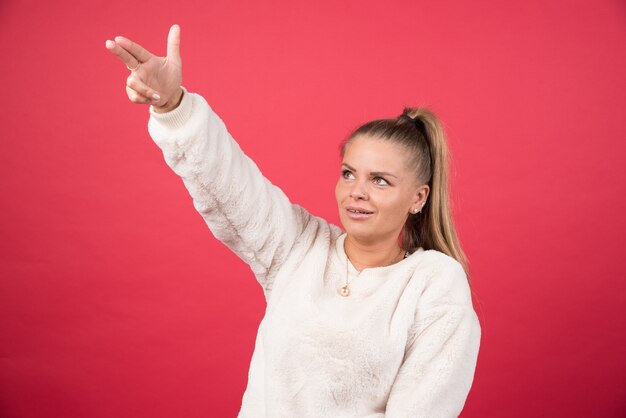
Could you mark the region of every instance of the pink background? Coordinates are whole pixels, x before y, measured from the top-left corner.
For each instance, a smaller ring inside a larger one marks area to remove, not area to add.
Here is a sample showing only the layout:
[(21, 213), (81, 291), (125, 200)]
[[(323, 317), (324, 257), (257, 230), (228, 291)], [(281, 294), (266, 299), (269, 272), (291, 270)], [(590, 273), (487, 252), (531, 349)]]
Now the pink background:
[(339, 173), (338, 143), (358, 124), (369, 119), (398, 115), (404, 105), (428, 105), (444, 120), (453, 156), (452, 186), (457, 228), (471, 263), (476, 306), (483, 334), (476, 375), (462, 417), (626, 417), (625, 322), (625, 250), (626, 5), (619, 0), (498, 2), (494, 1), (208, 1), (91, 1), (30, 2), (6, 0), (0, 3), (1, 97), (2, 149), (0, 153), (1, 186), (0, 333), (0, 417), (234, 417), (240, 406), (257, 327), (265, 309), (262, 293), (249, 268), (212, 237), (179, 179), (170, 171), (147, 132), (147, 108), (129, 103), (123, 90), (128, 71), (104, 47), (105, 40), (122, 34), (163, 55), (169, 25), (181, 24), (184, 85), (207, 98), (266, 176), (312, 213), (338, 223), (333, 188)]

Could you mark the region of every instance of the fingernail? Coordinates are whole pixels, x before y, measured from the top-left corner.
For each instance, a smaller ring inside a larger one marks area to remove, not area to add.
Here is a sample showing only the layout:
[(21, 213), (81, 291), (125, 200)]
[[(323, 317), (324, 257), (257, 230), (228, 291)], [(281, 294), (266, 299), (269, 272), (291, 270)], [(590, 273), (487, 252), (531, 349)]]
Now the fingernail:
[(154, 93), (152, 96), (152, 101), (154, 102), (158, 102), (160, 100), (160, 96), (158, 94)]

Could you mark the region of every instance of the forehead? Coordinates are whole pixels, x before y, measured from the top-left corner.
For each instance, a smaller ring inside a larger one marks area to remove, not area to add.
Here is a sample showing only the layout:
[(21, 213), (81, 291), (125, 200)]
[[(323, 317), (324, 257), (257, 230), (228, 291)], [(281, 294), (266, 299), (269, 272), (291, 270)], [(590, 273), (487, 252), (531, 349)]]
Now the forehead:
[(409, 170), (409, 159), (407, 155), (407, 151), (402, 145), (375, 137), (369, 136), (356, 136), (346, 147), (343, 159), (344, 163), (348, 164), (358, 170), (395, 172), (401, 174), (402, 171)]

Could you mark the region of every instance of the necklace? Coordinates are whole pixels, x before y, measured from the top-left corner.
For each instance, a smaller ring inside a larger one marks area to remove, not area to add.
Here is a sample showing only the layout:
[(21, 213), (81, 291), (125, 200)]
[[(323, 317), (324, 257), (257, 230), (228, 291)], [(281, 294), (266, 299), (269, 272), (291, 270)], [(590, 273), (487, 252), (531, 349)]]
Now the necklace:
[[(349, 281), (349, 265), (350, 261), (346, 252), (346, 277), (345, 284), (341, 286), (338, 290), (338, 292), (341, 296), (346, 297), (350, 296)], [(395, 260), (396, 260), (403, 250), (401, 247), (399, 252), (393, 260)], [(405, 259), (409, 256), (409, 252), (405, 252), (403, 259)], [(387, 266), (393, 264), (393, 261), (392, 262), (386, 265)]]

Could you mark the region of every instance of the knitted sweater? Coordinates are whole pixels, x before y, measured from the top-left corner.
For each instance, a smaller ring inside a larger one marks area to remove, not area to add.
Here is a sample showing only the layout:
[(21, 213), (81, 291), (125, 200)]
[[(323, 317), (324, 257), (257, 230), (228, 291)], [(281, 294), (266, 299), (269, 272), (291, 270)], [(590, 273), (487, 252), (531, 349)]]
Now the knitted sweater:
[[(181, 105), (170, 113), (158, 114), (150, 107), (149, 133), (164, 155), (165, 161), (183, 181), (193, 200), (194, 205), (214, 235), (250, 266), (265, 295), (266, 312), (259, 326), (239, 418), (340, 418), (355, 417), (420, 418), (455, 417), (460, 414), (472, 383), (478, 354), (481, 331), (464, 270), (456, 260), (438, 251), (419, 249), (403, 260), (389, 266), (356, 270), (347, 258), (344, 249), (345, 233), (339, 228), (291, 203), (284, 193), (263, 176), (254, 162), (245, 155), (203, 97), (185, 90)], [(337, 292), (346, 279), (346, 270), (350, 278), (350, 296), (344, 297)]]

